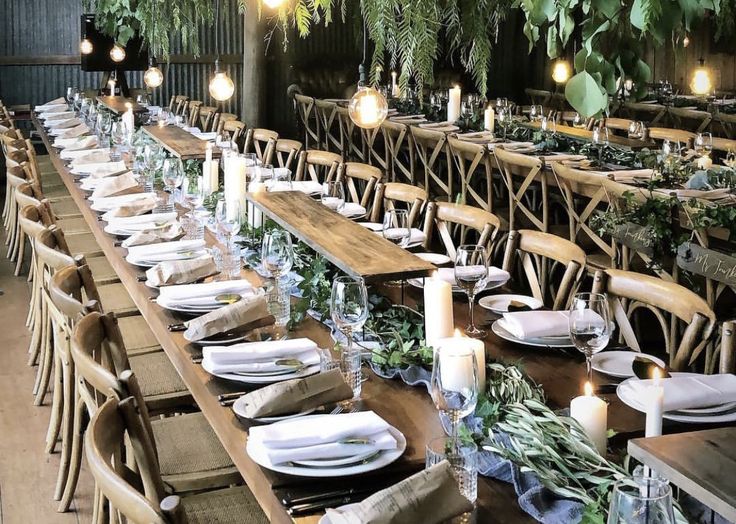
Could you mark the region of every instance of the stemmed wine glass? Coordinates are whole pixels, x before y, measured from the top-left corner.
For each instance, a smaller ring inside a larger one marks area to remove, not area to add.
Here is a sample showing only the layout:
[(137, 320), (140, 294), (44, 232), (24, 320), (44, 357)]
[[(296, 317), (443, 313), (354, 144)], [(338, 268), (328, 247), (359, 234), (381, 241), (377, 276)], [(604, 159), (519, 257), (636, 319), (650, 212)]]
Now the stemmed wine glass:
[(401, 209), (392, 209), (386, 211), (384, 215), (382, 233), (384, 238), (397, 245), (405, 249), (410, 244), (411, 231), (409, 227), (408, 216), (408, 211)]
[(486, 332), (476, 327), (474, 320), (474, 308), (475, 296), (481, 291), (485, 289), (489, 276), (489, 258), (488, 253), (485, 247), (476, 245), (461, 245), (457, 250), (454, 270), (456, 283), (468, 294), (470, 323), (466, 330), (466, 334), (471, 337), (480, 338), (485, 336)]
[(530, 105), (529, 117), (530, 121), (534, 122), (537, 121), (541, 121), (543, 117), (543, 110), (541, 105)]
[(597, 147), (598, 155), (598, 166), (602, 168), (602, 162), (603, 150), (608, 146), (609, 142), (609, 132), (607, 127), (603, 126), (599, 127), (594, 127), (592, 134), (592, 143)]
[(550, 133), (554, 135), (556, 132), (556, 122), (554, 118), (548, 118), (543, 115), (540, 119), (540, 128), (543, 134)]
[(703, 132), (697, 134), (694, 140), (693, 146), (696, 152), (700, 157), (709, 156), (713, 148), (713, 138), (711, 132)]
[(609, 305), (605, 294), (585, 292), (576, 294), (571, 305), (569, 313), (569, 329), (570, 337), (575, 347), (586, 356), (587, 379), (592, 385), (592, 357), (607, 346), (611, 336), (612, 327), (609, 321)]
[(434, 350), (431, 383), (431, 395), (434, 403), (438, 410), (445, 413), (449, 418), (451, 426), (451, 437), (456, 438), (458, 434), (458, 427), (461, 419), (475, 411), (479, 392), (478, 363), (474, 351), (467, 346), (461, 347), (442, 346)]
[(182, 183), (182, 199), (189, 209), (189, 216), (191, 220), (196, 220), (195, 214), (195, 210), (203, 204), (205, 196), (203, 180), (201, 176), (190, 178), (185, 177)]
[(220, 198), (217, 203), (215, 213), (215, 218), (218, 225), (218, 229), (223, 233), (226, 239), (226, 243), (228, 247), (232, 245), (233, 236), (239, 232), (243, 223), (243, 207), (238, 200), (227, 200)]
[(334, 181), (324, 183), (322, 187), (321, 200), (322, 204), (334, 211), (339, 213), (345, 205), (345, 191), (343, 186), (340, 182)]
[(142, 157), (146, 180), (146, 186), (153, 188), (154, 181), (156, 174), (163, 166), (164, 156), (162, 148), (156, 144), (147, 144), (143, 146), (143, 155)]
[(340, 356), (340, 369), (347, 383), (353, 390), (353, 400), (359, 399), (361, 394), (361, 353), (360, 348), (355, 348), (353, 342), (353, 333), (360, 330), (368, 318), (368, 294), (364, 279), (360, 277), (342, 276), (334, 279), (332, 287), (330, 307), (331, 317), (336, 326), (347, 338), (346, 347), (342, 348)]
[(508, 108), (502, 105), (497, 112), (496, 117), (503, 130), (503, 138), (504, 142), (506, 141), (508, 124), (510, 120), (510, 114)]
[(607, 524), (626, 524), (635, 523), (658, 524), (674, 524), (676, 520), (674, 514), (671, 487), (668, 482), (660, 478), (634, 475), (633, 479), (624, 479), (615, 483), (611, 499)]
[(290, 315), (289, 293), (281, 279), (292, 268), (294, 259), (293, 248), (290, 234), (282, 229), (275, 229), (264, 233), (261, 250), (261, 260), (264, 269), (270, 273), (274, 281), (273, 286), (273, 293), (268, 302), (269, 312), (275, 317), (277, 326), (287, 325)]
[(112, 123), (111, 136), (111, 141), (113, 146), (111, 158), (114, 160), (119, 160), (121, 156), (123, 146), (126, 142), (127, 134), (126, 128), (123, 122), (120, 120)]
[(585, 128), (585, 121), (581, 115), (577, 112), (575, 112), (572, 122), (572, 126), (575, 128), (582, 129), (580, 128)]
[(163, 162), (163, 179), (165, 190), (170, 194), (169, 201), (173, 211), (174, 200), (173, 196), (177, 187), (182, 183), (184, 173), (181, 159), (173, 157), (175, 158), (166, 158)]
[(73, 108), (75, 100), (75, 96), (78, 91), (79, 90), (75, 87), (67, 87), (66, 93), (66, 97), (67, 104), (70, 110)]

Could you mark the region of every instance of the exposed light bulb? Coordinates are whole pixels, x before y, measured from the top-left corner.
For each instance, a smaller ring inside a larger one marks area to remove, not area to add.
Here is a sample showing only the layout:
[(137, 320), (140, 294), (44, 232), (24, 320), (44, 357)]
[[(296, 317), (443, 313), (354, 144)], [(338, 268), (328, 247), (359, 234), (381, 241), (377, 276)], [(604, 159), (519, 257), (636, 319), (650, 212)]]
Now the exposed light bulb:
[(561, 84), (566, 82), (569, 80), (571, 73), (570, 66), (567, 61), (563, 60), (559, 60), (555, 62), (552, 71), (552, 78), (556, 83)]
[(121, 62), (125, 59), (126, 55), (124, 48), (117, 44), (115, 44), (110, 51), (110, 55), (111, 59), (115, 62)]
[(152, 62), (149, 67), (144, 74), (144, 82), (147, 87), (154, 88), (159, 87), (163, 82), (164, 77), (162, 71)]
[(711, 79), (708, 70), (705, 68), (703, 59), (701, 59), (699, 67), (695, 69), (690, 86), (690, 87), (694, 95), (706, 95), (710, 94), (713, 88)]
[(372, 129), (377, 127), (386, 119), (388, 112), (388, 104), (384, 96), (376, 90), (370, 87), (360, 87), (351, 99), (349, 105), (349, 115), (352, 121), (359, 127), (367, 129)]
[(209, 94), (216, 100), (221, 101), (225, 101), (232, 97), (235, 89), (234, 83), (227, 73), (218, 69), (217, 68), (209, 84)]
[(284, 2), (284, 0), (263, 0), (263, 4), (272, 9), (275, 9), (281, 6)]
[(81, 54), (86, 55), (93, 53), (94, 47), (92, 43), (88, 38), (85, 38), (81, 40), (80, 45), (80, 50)]
[(684, 48), (687, 48), (689, 46), (690, 42), (689, 36), (687, 35), (686, 34), (682, 41), (682, 44)]

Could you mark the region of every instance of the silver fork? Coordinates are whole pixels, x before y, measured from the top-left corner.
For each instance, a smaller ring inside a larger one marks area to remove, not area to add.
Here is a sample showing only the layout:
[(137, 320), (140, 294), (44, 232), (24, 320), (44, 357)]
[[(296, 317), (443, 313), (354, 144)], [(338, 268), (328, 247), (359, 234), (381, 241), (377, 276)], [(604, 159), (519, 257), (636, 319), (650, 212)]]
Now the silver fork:
[(332, 415), (344, 413), (355, 413), (359, 411), (359, 408), (354, 402), (351, 407), (348, 411), (345, 411), (345, 410), (342, 405), (338, 404), (330, 413)]

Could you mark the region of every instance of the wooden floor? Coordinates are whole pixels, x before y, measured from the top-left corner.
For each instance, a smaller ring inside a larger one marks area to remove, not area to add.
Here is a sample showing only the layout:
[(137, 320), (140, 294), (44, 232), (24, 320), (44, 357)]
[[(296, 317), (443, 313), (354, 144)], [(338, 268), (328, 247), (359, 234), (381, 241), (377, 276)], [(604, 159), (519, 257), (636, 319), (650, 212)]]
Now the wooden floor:
[(25, 324), (29, 297), (29, 288), (25, 277), (13, 277), (13, 268), (5, 257), (4, 233), (0, 233), (2, 253), (0, 253), (0, 348), (0, 524), (25, 524), (86, 523), (91, 522), (91, 505), (93, 493), (93, 483), (88, 471), (83, 469), (72, 510), (64, 514), (56, 512), (57, 503), (52, 499), (55, 485), (59, 459), (58, 452), (49, 456), (44, 453), (44, 443), (49, 415), (50, 393), (44, 406), (34, 407), (31, 393), (36, 369), (27, 365), (27, 349), (30, 336)]

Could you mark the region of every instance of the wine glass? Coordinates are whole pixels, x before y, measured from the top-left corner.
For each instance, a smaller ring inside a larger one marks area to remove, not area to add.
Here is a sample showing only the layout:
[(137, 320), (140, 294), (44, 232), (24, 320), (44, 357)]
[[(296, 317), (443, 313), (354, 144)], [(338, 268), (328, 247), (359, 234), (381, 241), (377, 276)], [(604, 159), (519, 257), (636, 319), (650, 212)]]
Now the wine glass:
[(360, 399), (361, 389), (361, 353), (360, 348), (355, 348), (353, 344), (353, 333), (361, 329), (368, 317), (369, 310), (367, 289), (363, 277), (340, 276), (334, 279), (332, 287), (330, 306), (331, 317), (336, 326), (346, 337), (346, 347), (341, 349), (340, 360), (340, 368), (347, 383), (353, 390), (353, 399)]
[(484, 290), (488, 281), (489, 271), (488, 265), (489, 261), (488, 253), (485, 247), (476, 245), (461, 245), (457, 251), (455, 262), (455, 278), (458, 286), (464, 290), (468, 296), (470, 323), (466, 330), (466, 334), (471, 337), (480, 338), (485, 336), (486, 332), (476, 327), (474, 320), (474, 307), (475, 297), (480, 291)]
[(703, 132), (697, 134), (694, 140), (693, 146), (697, 154), (702, 157), (705, 156), (709, 156), (712, 150), (713, 146), (713, 138), (711, 132)]
[(408, 211), (403, 209), (399, 210), (393, 209), (385, 211), (383, 222), (383, 228), (382, 232), (385, 239), (405, 249), (410, 244), (411, 231), (408, 220)]
[(575, 112), (572, 122), (572, 127), (580, 129), (585, 128), (585, 121), (581, 115), (577, 112)]
[(529, 119), (533, 122), (542, 120), (543, 116), (543, 109), (541, 105), (531, 105), (529, 113)]
[(113, 148), (111, 152), (111, 160), (120, 160), (123, 146), (126, 142), (127, 136), (127, 131), (124, 123), (120, 119), (112, 124), (111, 133), (111, 141), (113, 145)]
[(496, 114), (497, 120), (501, 126), (503, 131), (503, 140), (506, 141), (507, 133), (507, 129), (510, 118), (509, 112), (507, 108), (502, 105), (498, 110)]
[(243, 223), (243, 207), (239, 200), (227, 200), (220, 198), (217, 203), (215, 213), (215, 218), (218, 226), (218, 230), (224, 235), (228, 246), (232, 245), (232, 239), (234, 235), (240, 231)]
[(189, 215), (191, 220), (195, 220), (195, 210), (203, 204), (205, 195), (203, 180), (201, 176), (195, 177), (185, 177), (182, 182), (182, 199), (189, 209), (190, 210)]
[(332, 181), (324, 183), (322, 187), (321, 200), (322, 204), (330, 209), (339, 213), (343, 208), (345, 204), (345, 193), (343, 185), (340, 182)]
[(664, 139), (662, 145), (662, 151), (664, 156), (667, 157), (671, 155), (680, 156), (682, 151), (682, 147), (679, 141), (675, 140), (671, 141), (668, 139)]
[(73, 108), (77, 111), (81, 113), (81, 107), (85, 98), (82, 92), (78, 91), (74, 93), (73, 98)]
[(676, 522), (674, 515), (671, 487), (666, 481), (660, 478), (640, 476), (635, 475), (632, 479), (624, 479), (615, 483), (611, 499), (607, 524), (672, 524)]
[(66, 95), (65, 97), (69, 108), (72, 109), (75, 101), (75, 95), (78, 91), (79, 90), (75, 87), (67, 87), (66, 91)]
[(547, 133), (556, 134), (556, 122), (553, 118), (549, 118), (542, 116), (540, 120), (540, 128), (543, 133)]
[(592, 134), (592, 143), (597, 147), (598, 155), (598, 166), (601, 167), (603, 163), (602, 162), (603, 150), (608, 146), (609, 142), (609, 129), (605, 126), (594, 127)]
[(283, 229), (275, 229), (264, 233), (261, 249), (261, 261), (264, 269), (269, 272), (274, 280), (273, 287), (273, 293), (268, 302), (269, 312), (274, 316), (277, 325), (282, 326), (288, 322), (290, 315), (289, 301), (290, 297), (282, 278), (292, 268), (294, 256), (291, 235)]
[(173, 204), (174, 200), (173, 196), (177, 187), (182, 183), (184, 173), (183, 172), (183, 166), (181, 160), (175, 157), (167, 158), (163, 161), (163, 174), (164, 190), (170, 194), (169, 201), (173, 211)]
[(611, 325), (609, 321), (609, 306), (605, 293), (577, 293), (572, 302), (569, 312), (569, 329), (570, 337), (575, 347), (585, 355), (586, 361), (588, 382), (592, 383), (592, 356), (602, 350), (607, 346), (611, 336)]
[(729, 149), (727, 153), (726, 158), (724, 164), (729, 167), (734, 168), (736, 168), (736, 152), (735, 152), (731, 149)]
[(438, 410), (445, 413), (450, 420), (451, 428), (451, 437), (457, 437), (460, 420), (464, 417), (474, 412), (477, 403), (479, 390), (478, 364), (474, 350), (469, 347), (447, 345), (436, 348), (433, 354), (433, 363), (431, 379), (431, 395), (434, 403)]

